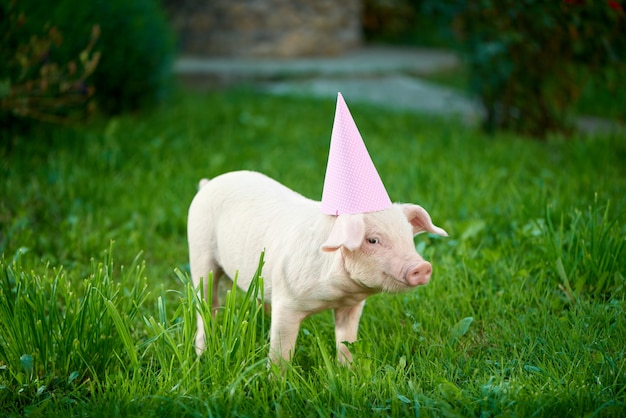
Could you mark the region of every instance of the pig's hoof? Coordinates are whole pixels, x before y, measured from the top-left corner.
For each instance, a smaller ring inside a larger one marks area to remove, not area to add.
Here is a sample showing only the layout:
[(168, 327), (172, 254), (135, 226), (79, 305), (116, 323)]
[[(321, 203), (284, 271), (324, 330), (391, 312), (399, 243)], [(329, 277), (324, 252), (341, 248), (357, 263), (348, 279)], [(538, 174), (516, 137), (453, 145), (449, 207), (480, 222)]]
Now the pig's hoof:
[(342, 343), (338, 347), (338, 354), (337, 356), (339, 361), (341, 365), (345, 366), (350, 367), (353, 361), (352, 355), (346, 345)]

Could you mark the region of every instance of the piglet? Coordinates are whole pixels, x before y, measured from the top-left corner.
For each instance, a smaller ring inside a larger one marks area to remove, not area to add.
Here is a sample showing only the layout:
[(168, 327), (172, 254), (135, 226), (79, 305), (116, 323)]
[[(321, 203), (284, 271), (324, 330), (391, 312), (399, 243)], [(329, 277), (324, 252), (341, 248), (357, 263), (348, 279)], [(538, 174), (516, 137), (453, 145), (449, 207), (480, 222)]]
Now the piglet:
[[(237, 286), (246, 291), (256, 271), (260, 253), (265, 250), (262, 272), (265, 302), (271, 304), (270, 357), (271, 362), (291, 359), (300, 325), (307, 316), (328, 309), (334, 309), (337, 356), (341, 363), (351, 363), (352, 356), (344, 342), (356, 342), (359, 321), (366, 297), (381, 292), (403, 292), (428, 283), (433, 267), (416, 252), (413, 236), (425, 231), (447, 237), (447, 232), (433, 224), (429, 215), (421, 206), (410, 204), (393, 204), (389, 209), (361, 214), (325, 215), (320, 210), (320, 202), (308, 199), (263, 174), (249, 171), (236, 171), (200, 181), (200, 189), (190, 205), (188, 220), (188, 237), (191, 273), (194, 285), (205, 284), (204, 293), (208, 293), (206, 277), (213, 272), (213, 308), (218, 307), (217, 288), (220, 276), (225, 274), (231, 278), (238, 274)], [(205, 329), (202, 318), (198, 313), (195, 346), (199, 356), (205, 349)]]

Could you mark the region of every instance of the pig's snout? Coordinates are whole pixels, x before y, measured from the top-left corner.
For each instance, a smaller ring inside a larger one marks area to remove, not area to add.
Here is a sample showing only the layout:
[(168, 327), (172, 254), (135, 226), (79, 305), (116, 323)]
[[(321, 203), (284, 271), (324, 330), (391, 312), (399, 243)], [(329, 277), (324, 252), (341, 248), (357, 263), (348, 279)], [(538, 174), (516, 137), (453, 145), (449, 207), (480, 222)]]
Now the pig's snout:
[(410, 266), (407, 270), (404, 278), (406, 282), (411, 286), (423, 285), (427, 283), (430, 279), (432, 272), (432, 267), (430, 263), (426, 261), (421, 261)]

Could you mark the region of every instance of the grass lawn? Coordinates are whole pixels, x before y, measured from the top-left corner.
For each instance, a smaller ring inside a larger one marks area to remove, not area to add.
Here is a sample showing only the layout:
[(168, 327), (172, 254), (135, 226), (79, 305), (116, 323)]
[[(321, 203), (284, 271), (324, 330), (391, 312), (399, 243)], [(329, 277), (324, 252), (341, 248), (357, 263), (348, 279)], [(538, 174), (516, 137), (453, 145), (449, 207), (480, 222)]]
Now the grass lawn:
[[(359, 340), (350, 347), (356, 361), (351, 368), (341, 367), (335, 359), (332, 313), (325, 312), (304, 320), (293, 362), (281, 374), (267, 368), (269, 318), (249, 295), (228, 291), (226, 305), (215, 320), (209, 320), (206, 305), (199, 303), (189, 282), (186, 240), (186, 212), (199, 179), (235, 169), (260, 170), (309, 197), (320, 199), (335, 101), (270, 97), (238, 89), (207, 94), (182, 94), (167, 106), (147, 113), (100, 121), (85, 129), (42, 129), (0, 152), (0, 416), (337, 416), (623, 416), (626, 406), (626, 141), (619, 137), (553, 138), (544, 143), (504, 134), (490, 137), (451, 121), (354, 104), (346, 99), (392, 200), (422, 204), (451, 237), (417, 236), (416, 247), (435, 269), (431, 283), (410, 293), (370, 297), (362, 316)], [(207, 353), (198, 360), (192, 347), (196, 309), (206, 313), (211, 329)]]

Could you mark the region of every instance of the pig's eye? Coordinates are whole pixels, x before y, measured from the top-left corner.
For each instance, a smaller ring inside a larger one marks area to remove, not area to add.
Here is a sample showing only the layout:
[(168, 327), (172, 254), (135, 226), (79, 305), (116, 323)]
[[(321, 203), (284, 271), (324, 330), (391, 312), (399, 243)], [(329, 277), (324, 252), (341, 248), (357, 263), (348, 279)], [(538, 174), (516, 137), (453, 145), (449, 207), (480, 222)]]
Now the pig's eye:
[(369, 244), (370, 244), (374, 245), (379, 243), (379, 239), (377, 238), (368, 238), (367, 240)]

